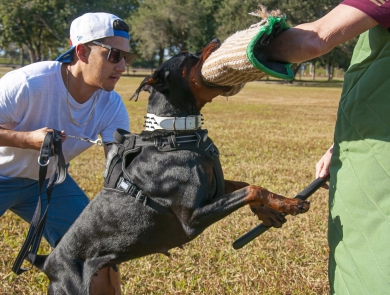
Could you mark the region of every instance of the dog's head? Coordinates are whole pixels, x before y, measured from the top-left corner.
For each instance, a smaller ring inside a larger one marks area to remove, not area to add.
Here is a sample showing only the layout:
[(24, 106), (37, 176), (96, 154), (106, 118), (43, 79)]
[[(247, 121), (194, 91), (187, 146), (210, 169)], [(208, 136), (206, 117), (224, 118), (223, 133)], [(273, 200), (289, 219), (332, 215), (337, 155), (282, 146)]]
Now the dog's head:
[(229, 91), (232, 87), (214, 85), (204, 82), (201, 75), (202, 66), (205, 60), (210, 56), (212, 52), (219, 48), (221, 43), (218, 39), (213, 39), (202, 51), (194, 54), (185, 51), (174, 56), (161, 65), (152, 75), (145, 78), (131, 98), (137, 98), (141, 90), (148, 91), (150, 95), (149, 99), (148, 112), (161, 116), (177, 116), (198, 115), (200, 110), (206, 103), (211, 102), (213, 98), (221, 94)]

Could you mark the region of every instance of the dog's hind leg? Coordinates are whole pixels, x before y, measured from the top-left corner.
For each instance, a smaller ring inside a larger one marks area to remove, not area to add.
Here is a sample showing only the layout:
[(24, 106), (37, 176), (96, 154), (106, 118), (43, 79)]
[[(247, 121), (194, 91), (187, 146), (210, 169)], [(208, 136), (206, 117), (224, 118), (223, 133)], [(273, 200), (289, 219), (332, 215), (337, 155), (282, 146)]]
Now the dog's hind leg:
[[(48, 294), (53, 295), (120, 295), (121, 293), (119, 281), (115, 282), (115, 277), (112, 277), (110, 267), (106, 267), (110, 262), (116, 258), (115, 254), (108, 255), (86, 259), (87, 260), (76, 259), (71, 256), (60, 247), (67, 247), (61, 242), (48, 257), (43, 270), (47, 274), (50, 281), (50, 285), (48, 289)], [(98, 273), (97, 279), (93, 276)], [(119, 276), (119, 272), (115, 273)]]
[(110, 266), (105, 266), (99, 270), (97, 274), (92, 277), (89, 293), (89, 295), (120, 295), (122, 294), (121, 290), (119, 269), (115, 270)]
[(88, 259), (84, 262), (83, 277), (85, 281), (83, 282), (85, 290), (86, 289), (90, 291), (85, 294), (94, 295), (121, 295), (121, 291), (119, 279), (119, 270), (114, 272), (112, 268), (108, 263), (114, 259), (115, 255), (105, 255), (107, 256), (96, 257)]

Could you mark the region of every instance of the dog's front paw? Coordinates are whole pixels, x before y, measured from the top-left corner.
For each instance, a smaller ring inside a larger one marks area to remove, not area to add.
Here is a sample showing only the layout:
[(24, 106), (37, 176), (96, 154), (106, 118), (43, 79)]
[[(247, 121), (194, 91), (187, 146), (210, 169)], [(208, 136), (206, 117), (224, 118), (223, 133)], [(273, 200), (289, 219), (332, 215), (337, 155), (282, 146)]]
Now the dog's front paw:
[(258, 206), (250, 206), (251, 210), (259, 219), (260, 220), (262, 220), (264, 225), (269, 227), (274, 226), (272, 227), (280, 228), (286, 221), (285, 215), (284, 214), (273, 209), (272, 208), (260, 205), (256, 205)]
[(266, 199), (265, 205), (268, 206), (277, 211), (286, 214), (295, 215), (307, 212), (309, 210), (310, 206), (310, 202), (301, 200), (302, 199), (294, 198), (286, 198), (282, 196), (271, 193), (270, 193)]

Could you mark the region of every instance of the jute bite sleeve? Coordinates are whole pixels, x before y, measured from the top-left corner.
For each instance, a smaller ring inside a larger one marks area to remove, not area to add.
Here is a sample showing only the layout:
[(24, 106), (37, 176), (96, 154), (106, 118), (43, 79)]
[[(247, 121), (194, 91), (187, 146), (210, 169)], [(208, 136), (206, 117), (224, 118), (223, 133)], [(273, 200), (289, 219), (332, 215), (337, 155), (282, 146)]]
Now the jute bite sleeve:
[(258, 80), (268, 75), (274, 77), (287, 80), (293, 79), (294, 75), (290, 67), (292, 65), (277, 62), (267, 61), (262, 52), (273, 38), (285, 30), (290, 28), (287, 24), (284, 16), (279, 17), (269, 16), (267, 18), (243, 31), (239, 31), (227, 38), (217, 50), (210, 55), (204, 63), (202, 69), (202, 76), (205, 81), (214, 84), (222, 86), (234, 86), (232, 90), (228, 93), (233, 96), (235, 88), (237, 92), (242, 89), (245, 83)]

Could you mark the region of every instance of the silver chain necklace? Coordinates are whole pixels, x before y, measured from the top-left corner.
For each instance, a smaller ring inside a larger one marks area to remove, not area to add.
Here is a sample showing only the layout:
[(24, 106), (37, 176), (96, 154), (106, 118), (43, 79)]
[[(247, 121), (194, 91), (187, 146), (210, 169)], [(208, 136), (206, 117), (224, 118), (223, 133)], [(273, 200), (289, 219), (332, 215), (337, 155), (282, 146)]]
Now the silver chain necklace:
[(72, 113), (70, 104), (68, 95), (69, 95), (68, 87), (69, 83), (69, 75), (68, 68), (66, 68), (67, 79), (67, 83), (66, 90), (67, 90), (66, 97), (68, 109), (70, 114), (71, 120), (74, 124), (80, 127), (87, 125), (89, 121), (90, 121), (95, 110), (97, 99), (97, 93), (94, 98), (94, 103), (92, 109), (88, 118), (86, 122), (81, 124), (77, 123), (74, 118)]

